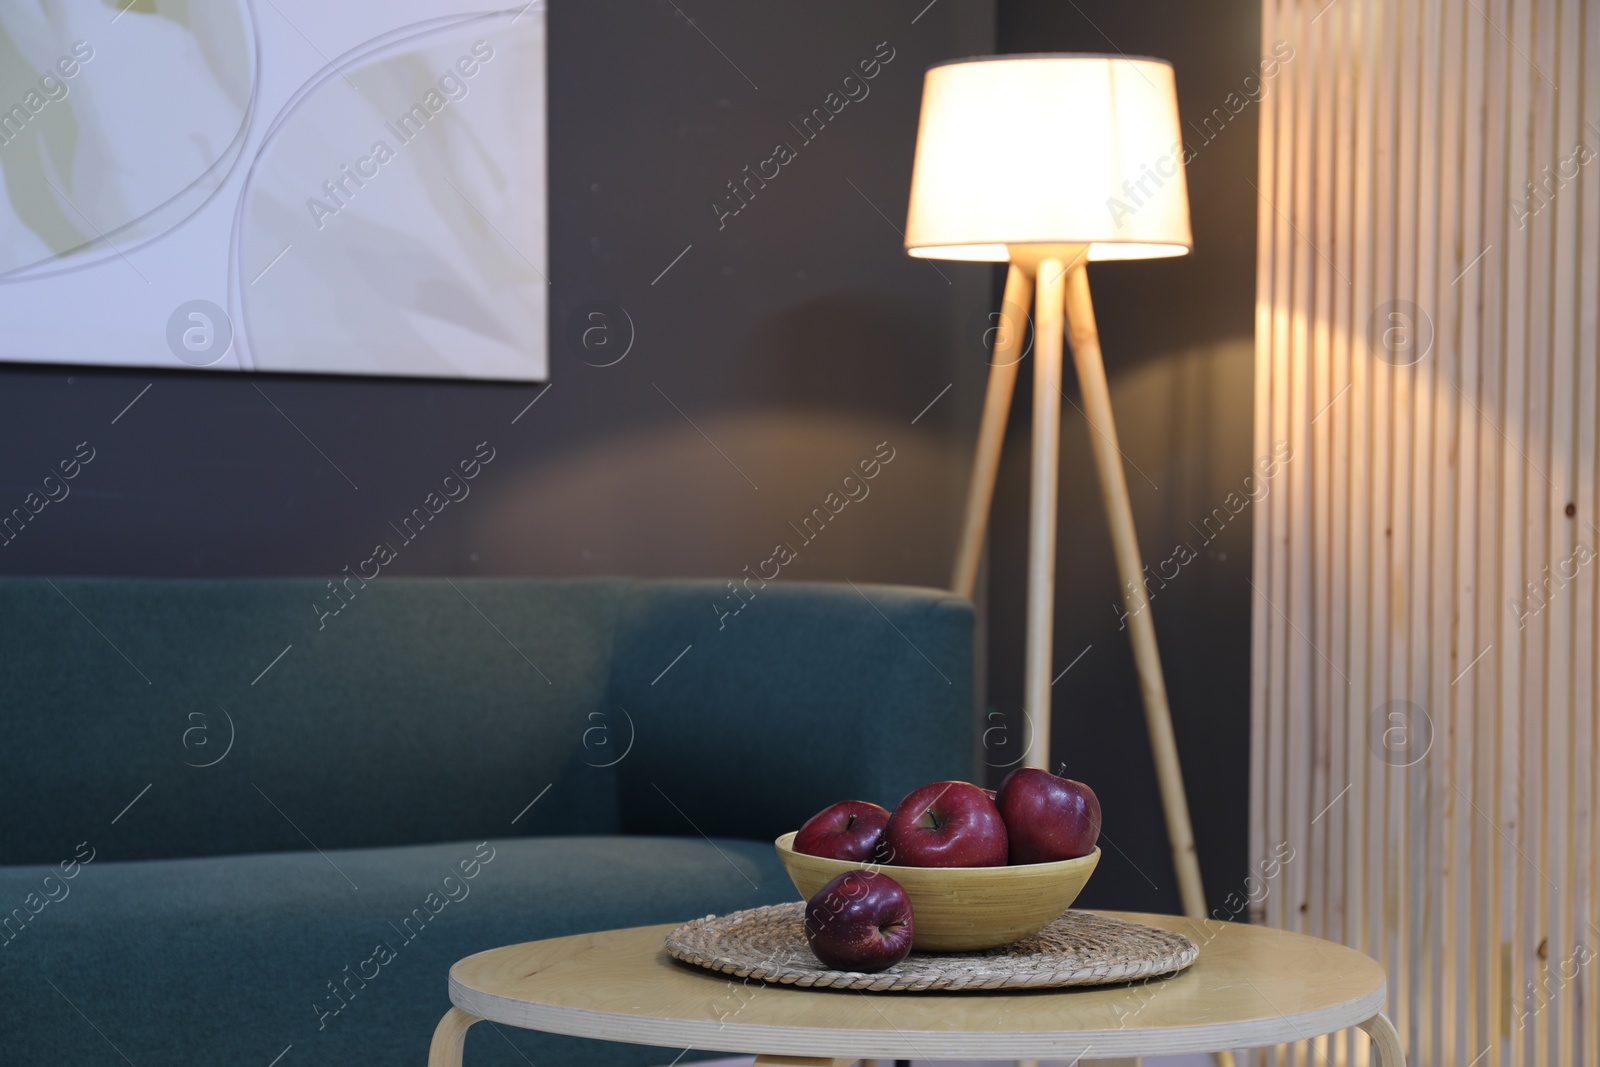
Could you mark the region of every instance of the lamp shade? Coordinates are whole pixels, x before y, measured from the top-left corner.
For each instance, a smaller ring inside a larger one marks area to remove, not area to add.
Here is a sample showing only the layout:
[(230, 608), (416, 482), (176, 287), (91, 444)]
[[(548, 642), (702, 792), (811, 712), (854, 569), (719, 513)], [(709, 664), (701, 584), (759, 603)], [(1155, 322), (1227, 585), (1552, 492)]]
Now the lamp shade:
[(910, 255), (944, 259), (1005, 261), (1009, 244), (1089, 245), (1090, 260), (1153, 258), (1186, 254), (1192, 245), (1174, 76), (1170, 63), (1156, 59), (1086, 54), (988, 56), (940, 64), (926, 72), (905, 242)]

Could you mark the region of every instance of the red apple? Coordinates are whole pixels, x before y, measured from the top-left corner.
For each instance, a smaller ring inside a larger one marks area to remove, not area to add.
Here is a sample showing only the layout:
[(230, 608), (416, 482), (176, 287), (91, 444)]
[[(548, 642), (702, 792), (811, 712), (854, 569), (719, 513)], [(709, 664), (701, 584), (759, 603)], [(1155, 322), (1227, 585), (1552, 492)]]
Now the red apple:
[(1085, 856), (1094, 851), (1102, 825), (1101, 807), (1092, 789), (1083, 783), (1063, 778), (1037, 768), (1018, 768), (1006, 778), (998, 792), (997, 806), (1007, 829), (1011, 864), (1052, 862)]
[(981, 788), (967, 782), (938, 782), (922, 786), (906, 796), (892, 813), (885, 835), (889, 864), (924, 867), (969, 867), (1005, 865), (1008, 852), (1007, 831), (996, 805)]
[(823, 964), (837, 970), (871, 973), (884, 970), (902, 961), (911, 950), (914, 933), (913, 910), (903, 887), (888, 875), (863, 869), (842, 872), (823, 886), (805, 907), (804, 931), (811, 949)]
[(845, 800), (831, 805), (807, 820), (796, 834), (792, 844), (794, 851), (805, 854), (850, 861), (869, 862), (875, 858), (890, 816), (888, 811), (879, 805), (859, 800)]

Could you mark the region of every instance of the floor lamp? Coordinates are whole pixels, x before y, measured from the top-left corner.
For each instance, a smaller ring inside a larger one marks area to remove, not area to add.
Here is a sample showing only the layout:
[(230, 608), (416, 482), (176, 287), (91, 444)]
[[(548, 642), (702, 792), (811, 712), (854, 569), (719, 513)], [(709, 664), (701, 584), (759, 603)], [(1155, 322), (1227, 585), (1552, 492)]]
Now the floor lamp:
[(1030, 499), (1025, 706), (1032, 725), (1026, 761), (1047, 768), (1049, 758), (1054, 586), (1063, 336), (1069, 336), (1114, 549), (1184, 913), (1202, 919), (1205, 905), (1185, 794), (1089, 288), (1088, 261), (1183, 256), (1192, 246), (1173, 70), (1166, 61), (1113, 55), (1049, 54), (982, 57), (937, 65), (926, 73), (906, 232), (907, 253), (926, 258), (1010, 262), (1004, 300), (954, 576), (953, 589), (970, 598), (975, 583), (1031, 294), (1034, 310), (1033, 442)]

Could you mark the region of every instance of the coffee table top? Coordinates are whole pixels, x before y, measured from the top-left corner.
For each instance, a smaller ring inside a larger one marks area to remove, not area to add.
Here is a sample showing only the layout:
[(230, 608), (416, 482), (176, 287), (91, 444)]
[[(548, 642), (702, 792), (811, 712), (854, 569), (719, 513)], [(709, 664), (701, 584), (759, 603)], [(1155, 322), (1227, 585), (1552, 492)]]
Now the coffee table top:
[(1360, 1024), (1383, 1010), (1386, 974), (1377, 962), (1354, 950), (1309, 936), (1268, 928), (1171, 916), (1105, 912), (1116, 917), (1185, 933), (1201, 946), (1198, 962), (1175, 977), (1119, 986), (1018, 992), (872, 993), (767, 986), (688, 967), (667, 957), (662, 943), (675, 924), (616, 930), (506, 946), (467, 957), (450, 968), (449, 997), (459, 1009), (494, 1022), (552, 1033), (665, 1047), (817, 1057), (947, 1059), (1067, 1058), (1090, 1052), (1099, 1057), (1205, 1052), (1294, 1041)]

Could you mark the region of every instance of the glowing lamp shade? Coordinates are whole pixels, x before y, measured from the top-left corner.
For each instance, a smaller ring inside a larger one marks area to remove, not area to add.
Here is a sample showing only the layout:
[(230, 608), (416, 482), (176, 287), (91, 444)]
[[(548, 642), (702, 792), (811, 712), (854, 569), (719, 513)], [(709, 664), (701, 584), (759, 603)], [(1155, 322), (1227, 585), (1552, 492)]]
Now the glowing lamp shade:
[(1082, 54), (983, 57), (937, 65), (926, 72), (905, 239), (908, 254), (927, 258), (1007, 261), (1009, 245), (1089, 245), (1090, 260), (1154, 258), (1187, 254), (1192, 244), (1173, 69), (1167, 62), (1154, 59)]

